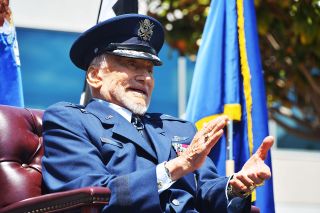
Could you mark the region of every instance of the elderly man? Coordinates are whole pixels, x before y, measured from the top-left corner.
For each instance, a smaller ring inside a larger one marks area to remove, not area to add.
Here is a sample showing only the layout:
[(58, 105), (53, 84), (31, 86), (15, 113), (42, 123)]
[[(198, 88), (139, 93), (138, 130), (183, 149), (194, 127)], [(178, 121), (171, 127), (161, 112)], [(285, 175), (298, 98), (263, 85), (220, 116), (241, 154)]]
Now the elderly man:
[(257, 152), (247, 161), (242, 170), (230, 177), (222, 177), (217, 174), (214, 164), (207, 156), (212, 148), (223, 134), (223, 129), (228, 119), (224, 115), (207, 124), (205, 128), (196, 133), (194, 125), (189, 122), (170, 116), (158, 113), (146, 113), (149, 105), (154, 86), (153, 67), (162, 63), (157, 54), (163, 45), (164, 33), (161, 24), (151, 17), (134, 14), (129, 14), (110, 19), (95, 26), (82, 34), (74, 43), (70, 52), (71, 59), (76, 66), (87, 71), (86, 79), (94, 98), (85, 106), (68, 103), (59, 103), (52, 106), (46, 111), (43, 117), (45, 153), (43, 160), (43, 175), (45, 186), (50, 192), (61, 191), (87, 186), (102, 186), (109, 187), (111, 191), (110, 204), (104, 207), (103, 212), (229, 212), (244, 212), (250, 210), (250, 192), (271, 175), (270, 170), (263, 161), (273, 142), (271, 137), (266, 138)]

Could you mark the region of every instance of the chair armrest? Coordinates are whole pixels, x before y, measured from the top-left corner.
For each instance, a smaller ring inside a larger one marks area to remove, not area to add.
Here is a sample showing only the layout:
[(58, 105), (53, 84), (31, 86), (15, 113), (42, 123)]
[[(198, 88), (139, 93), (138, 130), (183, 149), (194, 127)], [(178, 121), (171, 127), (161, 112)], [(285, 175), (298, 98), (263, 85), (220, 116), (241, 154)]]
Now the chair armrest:
[(36, 212), (38, 213), (47, 212), (58, 212), (67, 210), (72, 209), (79, 209), (83, 208), (88, 213), (88, 207), (96, 209), (91, 212), (98, 212), (98, 209), (107, 204), (108, 204), (110, 197), (111, 193), (109, 189), (105, 187), (86, 187), (82, 188), (63, 192), (52, 193), (23, 200), (9, 205), (1, 209), (0, 208), (0, 213), (10, 212), (11, 213)]

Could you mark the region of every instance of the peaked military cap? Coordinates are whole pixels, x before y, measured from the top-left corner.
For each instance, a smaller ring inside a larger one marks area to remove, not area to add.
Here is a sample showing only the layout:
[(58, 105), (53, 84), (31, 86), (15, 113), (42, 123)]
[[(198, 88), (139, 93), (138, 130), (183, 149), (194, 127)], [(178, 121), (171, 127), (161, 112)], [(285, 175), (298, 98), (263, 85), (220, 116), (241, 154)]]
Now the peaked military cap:
[(94, 26), (83, 33), (80, 36), (73, 44), (70, 50), (70, 58), (75, 65), (81, 69), (87, 70), (92, 60), (97, 56), (106, 53), (133, 58), (143, 59), (152, 61), (154, 65), (158, 66), (162, 64), (158, 54), (164, 42), (164, 31), (162, 25), (155, 19), (148, 16), (137, 14), (126, 14), (111, 18)]

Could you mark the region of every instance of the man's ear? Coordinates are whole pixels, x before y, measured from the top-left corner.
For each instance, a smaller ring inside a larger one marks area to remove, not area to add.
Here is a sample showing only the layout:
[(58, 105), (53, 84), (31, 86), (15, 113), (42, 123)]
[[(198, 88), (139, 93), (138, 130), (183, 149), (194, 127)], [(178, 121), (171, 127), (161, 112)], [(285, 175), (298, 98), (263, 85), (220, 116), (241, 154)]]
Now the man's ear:
[(94, 66), (90, 66), (87, 71), (86, 78), (87, 83), (93, 88), (100, 88), (102, 84), (102, 80), (99, 74), (100, 71), (99, 68), (98, 68)]

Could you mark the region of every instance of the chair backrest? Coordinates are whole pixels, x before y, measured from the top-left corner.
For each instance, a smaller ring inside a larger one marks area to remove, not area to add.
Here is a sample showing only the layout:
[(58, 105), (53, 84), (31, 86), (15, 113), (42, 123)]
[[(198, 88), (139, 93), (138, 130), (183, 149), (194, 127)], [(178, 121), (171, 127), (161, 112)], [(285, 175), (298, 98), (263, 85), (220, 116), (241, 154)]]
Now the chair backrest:
[(19, 108), (10, 106), (0, 105), (0, 184), (1, 188), (0, 195), (0, 208), (21, 200), (41, 195), (42, 191), (41, 157), (43, 156), (42, 131), (42, 119), (43, 111), (23, 108)]

